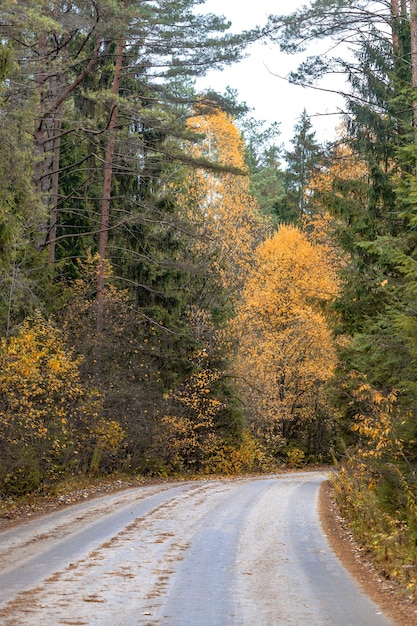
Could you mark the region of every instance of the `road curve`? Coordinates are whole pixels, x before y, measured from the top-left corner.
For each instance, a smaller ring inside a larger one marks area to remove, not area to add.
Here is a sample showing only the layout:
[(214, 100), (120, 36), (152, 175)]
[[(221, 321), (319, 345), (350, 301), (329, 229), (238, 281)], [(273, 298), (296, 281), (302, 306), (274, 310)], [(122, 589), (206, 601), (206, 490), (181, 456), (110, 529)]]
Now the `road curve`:
[(62, 624), (81, 626), (386, 626), (393, 625), (374, 603), (365, 596), (331, 551), (321, 529), (318, 517), (318, 490), (326, 474), (312, 472), (287, 474), (259, 478), (212, 480), (134, 488), (77, 505), (43, 517), (0, 534), (0, 623), (4, 626), (58, 626)]

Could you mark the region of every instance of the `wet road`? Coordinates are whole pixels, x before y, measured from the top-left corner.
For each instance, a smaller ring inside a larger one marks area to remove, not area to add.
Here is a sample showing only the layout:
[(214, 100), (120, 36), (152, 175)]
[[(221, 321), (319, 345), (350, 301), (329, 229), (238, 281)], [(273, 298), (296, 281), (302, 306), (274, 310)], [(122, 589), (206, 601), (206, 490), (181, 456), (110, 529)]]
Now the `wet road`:
[(317, 508), (319, 487), (327, 475), (315, 472), (287, 474), (250, 479), (230, 479), (156, 485), (131, 489), (79, 504), (0, 533), (0, 623), (5, 626), (57, 626), (61, 624), (109, 626), (341, 626), (386, 626), (392, 624), (362, 592), (331, 551), (320, 525)]

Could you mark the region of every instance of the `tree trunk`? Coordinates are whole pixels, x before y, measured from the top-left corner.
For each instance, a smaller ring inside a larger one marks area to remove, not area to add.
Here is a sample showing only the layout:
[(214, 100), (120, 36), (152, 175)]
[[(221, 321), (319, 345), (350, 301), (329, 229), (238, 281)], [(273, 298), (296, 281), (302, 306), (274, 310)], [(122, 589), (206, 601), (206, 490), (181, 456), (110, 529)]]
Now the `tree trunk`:
[(400, 11), (399, 0), (391, 0), (391, 27), (392, 35), (393, 49), (394, 63), (400, 56), (400, 46), (399, 35), (398, 22), (400, 15)]
[[(43, 240), (40, 244), (40, 250), (49, 245), (48, 256), (50, 265), (55, 262), (56, 234), (58, 206), (59, 172), (61, 141), (63, 109), (64, 103), (91, 71), (97, 62), (101, 41), (100, 37), (96, 35), (96, 43), (90, 59), (84, 68), (69, 85), (66, 85), (66, 72), (68, 64), (69, 48), (72, 38), (68, 30), (64, 30), (61, 36), (54, 32), (44, 32), (39, 35), (38, 40), (39, 69), (36, 76), (39, 93), (39, 113), (34, 130), (36, 162), (34, 176), (36, 190), (50, 215), (46, 217), (45, 230), (43, 234)], [(50, 15), (54, 17), (58, 24), (61, 20), (61, 9), (58, 2), (54, 2)], [(85, 35), (85, 43), (93, 35), (101, 18), (97, 11), (95, 22), (91, 28), (90, 32)]]
[[(51, 266), (55, 263), (57, 228), (59, 193), (59, 171), (60, 159), (61, 141), (62, 119), (62, 104), (57, 108), (53, 130), (52, 144), (53, 154), (53, 158), (51, 180), (51, 211), (48, 238), (49, 247), (48, 254), (48, 259)], [(60, 76), (58, 90), (63, 84), (63, 75)]]
[(39, 60), (40, 67), (36, 78), (39, 91), (39, 117), (36, 123), (34, 134), (35, 140), (35, 152), (36, 160), (34, 177), (35, 181), (35, 187), (38, 194), (43, 195), (45, 184), (45, 178), (44, 174), (45, 168), (45, 117), (44, 112), (46, 100), (46, 79), (47, 74), (46, 70), (47, 48), (47, 38), (45, 34), (41, 34), (38, 40)]
[(417, 140), (417, 0), (410, 0), (410, 22), (411, 44), (411, 62), (412, 76), (413, 98), (413, 114), (414, 136), (416, 142)]
[(119, 95), (119, 89), (122, 67), (124, 44), (124, 38), (120, 36), (117, 46), (113, 81), (112, 86), (112, 93), (113, 97), (112, 106), (108, 128), (108, 137), (105, 150), (104, 163), (103, 190), (101, 205), (101, 216), (98, 246), (99, 262), (97, 282), (97, 307), (96, 330), (97, 337), (96, 348), (96, 369), (99, 374), (101, 368), (101, 349), (103, 329), (104, 309), (104, 291), (105, 281), (106, 259), (111, 202), (111, 190), (113, 174), (113, 165), (116, 136), (116, 128), (118, 120), (118, 108), (117, 99)]

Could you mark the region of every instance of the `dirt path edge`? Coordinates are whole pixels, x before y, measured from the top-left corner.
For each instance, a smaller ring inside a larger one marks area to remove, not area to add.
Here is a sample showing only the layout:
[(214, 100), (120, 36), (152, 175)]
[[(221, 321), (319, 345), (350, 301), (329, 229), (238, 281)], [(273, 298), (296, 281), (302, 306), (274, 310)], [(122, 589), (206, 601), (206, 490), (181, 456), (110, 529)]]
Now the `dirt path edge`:
[(372, 600), (377, 603), (387, 616), (398, 626), (417, 626), (417, 605), (410, 601), (394, 583), (383, 578), (374, 567), (371, 562), (367, 560), (363, 550), (353, 538), (338, 511), (330, 481), (324, 481), (321, 486), (319, 494), (319, 513), (322, 526), (331, 547), (343, 565)]

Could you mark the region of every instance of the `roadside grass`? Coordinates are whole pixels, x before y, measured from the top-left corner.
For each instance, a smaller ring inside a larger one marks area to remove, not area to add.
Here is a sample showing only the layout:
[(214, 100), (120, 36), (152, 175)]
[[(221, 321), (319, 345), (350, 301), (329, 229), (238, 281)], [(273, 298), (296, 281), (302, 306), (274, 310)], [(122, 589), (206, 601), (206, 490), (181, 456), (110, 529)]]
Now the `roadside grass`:
[[(410, 600), (417, 602), (417, 519), (415, 509), (402, 491), (396, 494), (395, 502), (404, 501), (402, 507), (393, 507), (394, 497), (391, 493), (391, 503), (387, 505), (388, 495), (388, 487), (383, 478), (377, 476), (366, 464), (356, 460), (350, 460), (339, 469), (330, 479), (341, 516), (345, 519), (354, 538), (383, 577), (398, 584), (406, 597)], [(395, 488), (401, 491), (401, 483)]]

